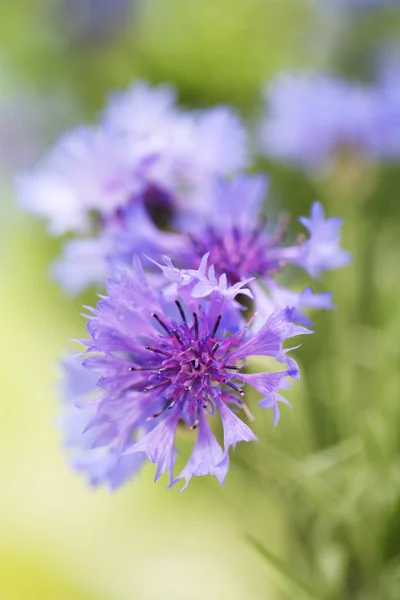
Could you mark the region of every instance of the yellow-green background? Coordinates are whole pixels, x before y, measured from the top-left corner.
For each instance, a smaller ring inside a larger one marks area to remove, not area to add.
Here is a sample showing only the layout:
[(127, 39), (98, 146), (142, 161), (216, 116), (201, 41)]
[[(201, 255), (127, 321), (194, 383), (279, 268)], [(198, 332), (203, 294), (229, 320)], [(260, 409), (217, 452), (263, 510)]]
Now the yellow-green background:
[(15, 98), (26, 102), (23, 112), (29, 116), (34, 97), (38, 148), (45, 148), (64, 127), (94, 118), (109, 91), (139, 77), (175, 83), (184, 105), (203, 106), (219, 102), (232, 103), (251, 121), (257, 112), (259, 87), (279, 70), (307, 67), (332, 68), (353, 76), (369, 74), (374, 53), (398, 33), (399, 18), (395, 9), (344, 16), (317, 10), (321, 3), (290, 0), (137, 0), (132, 16), (101, 39), (75, 36), (64, 17), (68, 1), (17, 0), (0, 6), (0, 140), (2, 184), (0, 204), (0, 596), (1, 600), (257, 600), (261, 599), (400, 600), (400, 392), (399, 173), (396, 165), (372, 165), (354, 157), (343, 158), (326, 178), (307, 177), (283, 165), (262, 165), (271, 173), (274, 205), (303, 215), (317, 196), (331, 213), (345, 217), (344, 244), (355, 254), (352, 266), (326, 277), (325, 286), (334, 291), (338, 311), (315, 317), (316, 336), (308, 337), (297, 354), (304, 375), (288, 394), (295, 408), (284, 411), (278, 429), (272, 429), (270, 414), (258, 415), (255, 427), (260, 443), (238, 447), (224, 488), (210, 477), (192, 481), (185, 494), (165, 490), (163, 481), (153, 485), (153, 465), (148, 465), (137, 479), (116, 493), (88, 489), (84, 480), (69, 470), (59, 441), (57, 394), (57, 358), (70, 347), (67, 340), (83, 333), (80, 303), (95, 300), (92, 294), (71, 301), (47, 277), (48, 266), (59, 245), (47, 237), (45, 226), (13, 205), (12, 172), (20, 166), (15, 148), (1, 141), (1, 119), (9, 116), (16, 135), (27, 135), (12, 106)]

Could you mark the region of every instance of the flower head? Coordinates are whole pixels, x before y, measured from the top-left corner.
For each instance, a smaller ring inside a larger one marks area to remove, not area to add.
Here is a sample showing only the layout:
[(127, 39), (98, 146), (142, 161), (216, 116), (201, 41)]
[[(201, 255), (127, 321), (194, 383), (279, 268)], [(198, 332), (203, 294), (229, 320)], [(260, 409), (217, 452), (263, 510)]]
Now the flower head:
[(196, 196), (207, 187), (208, 179), (216, 174), (229, 174), (247, 164), (248, 157), (246, 133), (240, 119), (228, 107), (217, 107), (208, 111), (185, 113), (176, 107), (173, 87), (162, 85), (153, 88), (144, 82), (138, 82), (124, 93), (113, 95), (98, 126), (79, 128), (63, 137), (45, 159), (33, 170), (21, 176), (16, 184), (20, 201), (27, 209), (48, 219), (50, 232), (58, 236), (70, 230), (87, 233), (104, 227), (130, 205), (138, 201), (151, 204), (155, 199), (169, 204), (173, 198), (175, 204)]
[(265, 220), (260, 213), (268, 186), (268, 179), (262, 176), (239, 175), (232, 180), (222, 179), (214, 180), (208, 199), (197, 212), (189, 211), (179, 225), (182, 233), (187, 231), (186, 256), (180, 260), (189, 264), (195, 264), (207, 251), (210, 255), (210, 261), (215, 267), (218, 274), (225, 273), (231, 285), (245, 278), (256, 276), (266, 276), (275, 272), (279, 264), (279, 258), (275, 257), (274, 250), (281, 240), (281, 231), (276, 231), (272, 236), (267, 233)]
[(309, 168), (327, 166), (336, 153), (344, 149), (371, 156), (375, 155), (377, 130), (377, 107), (376, 94), (373, 88), (356, 84), (322, 74), (309, 75), (305, 74), (287, 74), (279, 76), (266, 87), (265, 92), (267, 111), (262, 125), (260, 142), (263, 154)]
[(270, 230), (261, 211), (269, 181), (261, 175), (239, 175), (233, 178), (214, 180), (213, 188), (200, 209), (187, 211), (176, 224), (180, 233), (168, 250), (179, 265), (195, 266), (206, 252), (212, 266), (211, 272), (196, 288), (211, 291), (217, 282), (221, 290), (222, 282), (231, 286), (248, 284), (254, 295), (256, 309), (261, 312), (262, 318), (267, 318), (276, 307), (294, 306), (300, 323), (305, 318), (302, 311), (307, 308), (332, 308), (331, 294), (314, 294), (310, 288), (297, 294), (276, 284), (275, 275), (289, 263), (299, 266), (313, 277), (320, 275), (323, 271), (340, 267), (350, 262), (350, 254), (340, 248), (340, 238), (341, 218), (325, 218), (322, 206), (318, 203), (313, 204), (310, 217), (301, 217), (300, 221), (309, 231), (309, 239), (300, 238), (295, 244), (284, 245), (288, 219), (282, 215), (274, 229)]
[[(204, 284), (208, 272), (205, 257), (200, 268), (183, 272), (176, 269), (168, 259), (163, 269), (174, 288), (175, 298), (150, 286), (139, 261), (135, 258), (132, 272), (121, 271), (118, 280), (108, 281), (107, 295), (101, 299), (88, 322), (89, 339), (83, 341), (87, 349), (82, 368), (98, 373), (97, 385), (103, 392), (95, 404), (89, 404), (94, 413), (86, 428), (95, 438), (95, 446), (111, 449), (118, 458), (134, 454), (145, 455), (157, 465), (156, 479), (166, 470), (169, 474), (171, 486), (177, 479), (210, 473), (215, 474), (222, 484), (229, 466), (229, 448), (238, 442), (255, 440), (252, 430), (235, 414), (239, 409), (249, 412), (243, 401), (245, 394), (243, 384), (249, 383), (263, 394), (264, 404), (276, 409), (279, 398), (273, 395), (277, 390), (288, 386), (287, 377), (298, 378), (297, 364), (288, 357), (282, 345), (285, 339), (309, 331), (293, 323), (292, 309), (276, 310), (258, 330), (252, 332), (245, 324), (234, 296), (241, 292), (240, 284), (232, 292), (224, 283), (215, 282), (211, 291), (198, 286)], [(173, 473), (176, 458), (175, 439), (179, 422), (198, 432), (192, 455), (182, 473), (176, 478)], [(247, 356), (269, 356), (284, 363), (285, 369), (276, 373), (259, 373), (255, 379), (242, 372)], [(224, 432), (223, 450), (210, 429), (207, 419), (220, 414)]]

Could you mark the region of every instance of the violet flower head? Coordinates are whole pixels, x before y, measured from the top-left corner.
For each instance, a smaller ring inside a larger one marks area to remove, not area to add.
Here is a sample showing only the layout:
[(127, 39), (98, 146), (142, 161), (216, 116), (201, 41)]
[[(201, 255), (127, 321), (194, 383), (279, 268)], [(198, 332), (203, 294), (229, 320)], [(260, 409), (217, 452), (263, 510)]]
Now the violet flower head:
[[(137, 197), (144, 199), (152, 188), (151, 180), (155, 162), (159, 162), (162, 146), (179, 126), (179, 113), (174, 104), (175, 98), (174, 91), (168, 86), (151, 87), (145, 83), (139, 82), (129, 90), (134, 121), (138, 126), (127, 135), (122, 135), (117, 126), (112, 126), (106, 113), (105, 120), (96, 127), (83, 126), (63, 136), (56, 145), (35, 169), (20, 176), (17, 182), (17, 194), (22, 205), (27, 209), (48, 219), (50, 232), (55, 235), (61, 235), (69, 231), (84, 233), (106, 226), (118, 216), (119, 211), (135, 201)], [(126, 117), (122, 107), (120, 107), (121, 116)]]
[[(142, 165), (141, 174), (143, 181), (151, 184), (152, 189), (161, 190), (168, 194), (178, 206), (187, 202), (200, 202), (208, 185), (209, 179), (216, 175), (229, 175), (247, 166), (249, 162), (249, 155), (247, 133), (238, 115), (228, 106), (218, 106), (202, 111), (179, 111), (175, 104), (177, 95), (171, 86), (159, 86), (159, 97), (155, 98), (151, 87), (144, 82), (137, 82), (125, 92), (113, 94), (105, 113), (105, 124), (125, 142), (129, 160), (133, 163), (140, 161)], [(146, 111), (145, 106), (150, 106), (152, 110)]]
[[(276, 310), (256, 331), (246, 325), (235, 297), (241, 293), (250, 294), (245, 281), (229, 288), (223, 275), (215, 282), (213, 266), (208, 267), (206, 255), (197, 270), (178, 270), (168, 258), (160, 268), (169, 283), (164, 292), (155, 290), (148, 282), (139, 260), (135, 258), (132, 271), (121, 271), (118, 280), (109, 280), (106, 297), (102, 297), (88, 322), (89, 340), (82, 340), (87, 349), (81, 369), (97, 380), (100, 395), (95, 401), (91, 395), (87, 407), (82, 400), (79, 409), (92, 411), (88, 423), (86, 416), (80, 421), (81, 435), (74, 441), (84, 458), (85, 472), (96, 481), (123, 481), (126, 473), (135, 471), (137, 463), (121, 463), (133, 455), (141, 461), (145, 455), (157, 465), (155, 480), (167, 470), (171, 485), (184, 478), (187, 485), (192, 476), (214, 474), (222, 484), (229, 468), (229, 449), (241, 441), (256, 440), (255, 435), (236, 413), (241, 410), (249, 416), (249, 410), (243, 400), (245, 394), (244, 385), (249, 384), (262, 394), (260, 406), (274, 409), (274, 423), (279, 418), (278, 402), (288, 403), (278, 392), (289, 385), (289, 378), (298, 378), (298, 367), (283, 348), (285, 339), (310, 331), (293, 323), (293, 309)], [(181, 473), (175, 476), (173, 472), (176, 458), (175, 439), (179, 424), (198, 431), (191, 456)], [(243, 373), (246, 357), (255, 355), (272, 357), (284, 364), (284, 370), (251, 374)], [(95, 477), (90, 474), (91, 452), (102, 450), (109, 461), (100, 478), (98, 471), (99, 463), (95, 460)], [(223, 423), (223, 449), (212, 432), (208, 420), (218, 415)]]
[(273, 250), (280, 241), (282, 231), (278, 230), (271, 236), (267, 235), (265, 227), (266, 223), (261, 214), (261, 208), (267, 192), (268, 180), (263, 176), (239, 175), (232, 180), (220, 179), (214, 180), (207, 199), (199, 210), (189, 210), (179, 219), (178, 228), (186, 238), (185, 256), (180, 257), (182, 264), (196, 265), (205, 253), (210, 252), (210, 261), (215, 267), (218, 275), (225, 273), (231, 285), (249, 277), (264, 276), (277, 270), (279, 260), (275, 259)]
[[(150, 220), (141, 213), (136, 224), (132, 216), (144, 208), (150, 210), (161, 206), (169, 212), (187, 204), (200, 205), (215, 176), (228, 176), (248, 165), (249, 157), (246, 131), (238, 116), (228, 107), (218, 106), (209, 110), (186, 112), (177, 107), (175, 89), (166, 85), (152, 86), (140, 80), (124, 92), (112, 95), (98, 126), (83, 126), (65, 135), (35, 168), (19, 176), (16, 184), (18, 200), (26, 209), (47, 219), (49, 230), (53, 235), (62, 235), (71, 231), (88, 237), (67, 243), (62, 256), (53, 269), (57, 279), (70, 292), (76, 293), (100, 279), (103, 284), (109, 254), (121, 254), (121, 243), (117, 239), (119, 227), (121, 238), (132, 240), (132, 252), (148, 253)], [(161, 241), (165, 252), (169, 252), (166, 236), (154, 232), (153, 238), (158, 248)], [(80, 255), (82, 259), (80, 272), (76, 273), (76, 261)], [(114, 253), (113, 241), (118, 245)], [(144, 227), (145, 235), (140, 234)]]
[[(309, 308), (332, 308), (331, 293), (314, 294), (311, 289), (297, 294), (278, 285), (274, 277), (290, 263), (300, 267), (313, 277), (320, 275), (323, 271), (341, 267), (349, 262), (351, 255), (340, 248), (340, 238), (341, 218), (324, 218), (322, 206), (314, 202), (310, 218), (303, 217), (299, 220), (308, 230), (310, 239), (300, 239), (291, 245), (285, 244), (288, 221), (283, 215), (271, 231), (261, 211), (268, 187), (268, 178), (258, 175), (239, 175), (229, 180), (219, 179), (215, 181), (212, 191), (203, 204), (201, 211), (189, 211), (178, 223), (181, 233), (180, 241), (171, 252), (180, 265), (196, 265), (204, 253), (208, 252), (217, 277), (224, 273), (230, 286), (249, 278), (254, 280), (249, 284), (255, 298), (256, 309), (261, 311), (264, 318), (276, 308), (295, 307), (301, 323), (303, 310)], [(268, 298), (262, 299), (262, 293), (267, 294)]]
[(306, 168), (322, 168), (327, 166), (337, 153), (344, 150), (371, 156), (375, 155), (377, 128), (377, 103), (374, 89), (322, 74), (287, 74), (279, 76), (265, 88), (266, 113), (261, 128), (260, 144), (262, 153), (269, 157), (290, 162)]

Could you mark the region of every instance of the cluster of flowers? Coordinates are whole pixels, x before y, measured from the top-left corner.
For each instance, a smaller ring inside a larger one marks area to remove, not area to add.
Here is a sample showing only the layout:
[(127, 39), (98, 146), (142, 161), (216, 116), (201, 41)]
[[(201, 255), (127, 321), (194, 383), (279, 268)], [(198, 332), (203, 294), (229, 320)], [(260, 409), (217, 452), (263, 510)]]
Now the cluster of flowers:
[[(54, 274), (67, 291), (77, 292), (94, 283), (107, 289), (95, 308), (88, 308), (88, 339), (81, 340), (86, 352), (65, 359), (63, 424), (74, 467), (86, 474), (92, 484), (106, 483), (114, 489), (137, 472), (146, 457), (157, 465), (156, 479), (167, 470), (171, 485), (183, 478), (187, 485), (192, 476), (214, 474), (222, 484), (229, 467), (229, 450), (239, 442), (257, 439), (251, 429), (238, 416), (241, 412), (251, 420), (251, 413), (244, 401), (246, 384), (262, 395), (259, 405), (273, 410), (275, 424), (279, 419), (279, 402), (289, 403), (278, 393), (300, 374), (284, 343), (288, 338), (311, 332), (305, 309), (332, 308), (331, 293), (314, 293), (310, 287), (298, 293), (277, 283), (274, 276), (288, 264), (299, 267), (312, 277), (348, 263), (350, 255), (339, 247), (341, 219), (325, 217), (320, 203), (313, 204), (310, 217), (299, 218), (309, 234), (285, 246), (286, 220), (280, 219), (272, 230), (261, 212), (269, 183), (264, 175), (245, 173), (250, 161), (247, 133), (237, 114), (223, 106), (204, 111), (186, 112), (177, 108), (174, 91), (168, 86), (151, 87), (145, 83), (137, 83), (126, 92), (112, 98), (98, 126), (80, 128), (64, 137), (40, 166), (19, 179), (19, 198), (26, 208), (48, 218), (50, 232), (59, 235), (69, 231), (81, 236), (66, 242), (62, 258), (54, 265)], [(183, 425), (198, 432), (191, 455), (180, 474), (174, 475), (176, 430)], [(248, 356), (265, 356), (277, 360), (277, 371), (256, 373), (245, 372)], [(219, 414), (223, 428), (222, 447), (209, 427), (208, 418)]]
[(264, 154), (275, 159), (284, 160), (307, 169), (326, 168), (337, 153), (342, 151), (358, 153), (373, 160), (399, 161), (400, 157), (400, 64), (393, 60), (382, 69), (378, 79), (374, 84), (353, 83), (334, 76), (318, 73), (311, 74), (303, 73), (280, 75), (265, 88), (266, 113), (261, 128), (260, 145)]

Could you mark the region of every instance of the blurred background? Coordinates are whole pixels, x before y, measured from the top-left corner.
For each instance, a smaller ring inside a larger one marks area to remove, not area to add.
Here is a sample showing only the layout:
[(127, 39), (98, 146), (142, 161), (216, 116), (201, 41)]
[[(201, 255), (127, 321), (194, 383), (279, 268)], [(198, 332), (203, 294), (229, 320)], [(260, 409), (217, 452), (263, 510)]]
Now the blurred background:
[(344, 247), (355, 254), (352, 265), (325, 278), (324, 286), (334, 292), (336, 312), (314, 316), (316, 335), (307, 337), (297, 354), (303, 375), (288, 396), (294, 408), (285, 411), (277, 428), (272, 427), (270, 414), (257, 413), (255, 428), (260, 443), (239, 446), (223, 489), (213, 477), (193, 480), (184, 495), (153, 484), (153, 465), (147, 466), (138, 478), (115, 493), (89, 489), (84, 480), (68, 468), (57, 428), (57, 360), (68, 348), (68, 339), (81, 336), (86, 322), (80, 316), (80, 304), (94, 302), (94, 294), (68, 300), (48, 277), (48, 267), (60, 243), (49, 238), (43, 223), (19, 209), (13, 197), (13, 176), (34, 163), (64, 129), (95, 118), (109, 92), (139, 78), (176, 85), (182, 105), (193, 107), (229, 103), (251, 124), (260, 109), (260, 88), (280, 71), (308, 68), (333, 70), (344, 76), (368, 81), (377, 54), (400, 39), (400, 3), (340, 0), (13, 0), (0, 6), (0, 252), (1, 409), (0, 418), (0, 598), (7, 600), (248, 600), (400, 600), (400, 225), (399, 170), (395, 160), (385, 164), (347, 155), (334, 162), (329, 172), (316, 176), (282, 163), (259, 162), (271, 177), (274, 204), (296, 215), (306, 214), (315, 198), (323, 203), (328, 214), (344, 217)]

